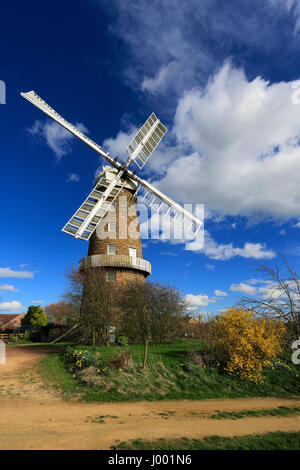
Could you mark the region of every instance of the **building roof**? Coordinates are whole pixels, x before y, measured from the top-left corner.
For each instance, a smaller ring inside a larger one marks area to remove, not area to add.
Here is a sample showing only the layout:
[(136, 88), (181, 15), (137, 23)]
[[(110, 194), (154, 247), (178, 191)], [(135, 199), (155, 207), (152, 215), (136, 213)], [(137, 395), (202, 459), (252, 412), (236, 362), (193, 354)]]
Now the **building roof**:
[(3, 326), (10, 321), (19, 315), (20, 314), (0, 314), (0, 322), (2, 326)]
[(25, 316), (25, 313), (21, 313), (17, 314), (0, 314), (0, 330), (9, 329), (15, 329), (15, 328), (20, 326), (22, 318)]

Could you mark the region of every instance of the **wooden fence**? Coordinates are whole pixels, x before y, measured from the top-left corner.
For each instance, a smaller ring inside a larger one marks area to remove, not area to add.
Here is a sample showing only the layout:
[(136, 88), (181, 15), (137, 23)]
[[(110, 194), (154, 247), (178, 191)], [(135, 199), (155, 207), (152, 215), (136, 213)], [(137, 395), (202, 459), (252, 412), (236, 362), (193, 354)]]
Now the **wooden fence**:
[(24, 333), (20, 333), (16, 334), (12, 333), (0, 333), (0, 340), (5, 341), (10, 341), (8, 340), (12, 337), (23, 337), (24, 335)]

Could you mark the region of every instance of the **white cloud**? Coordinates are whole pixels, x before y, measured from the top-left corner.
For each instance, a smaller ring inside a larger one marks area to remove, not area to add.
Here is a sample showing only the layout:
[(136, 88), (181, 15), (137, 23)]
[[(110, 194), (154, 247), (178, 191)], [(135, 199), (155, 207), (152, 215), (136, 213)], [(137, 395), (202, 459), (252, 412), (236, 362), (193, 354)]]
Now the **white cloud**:
[(2, 284), (1, 286), (0, 284), (0, 290), (5, 291), (18, 292), (18, 288), (17, 290), (13, 285), (6, 284)]
[(156, 185), (164, 192), (176, 200), (205, 203), (209, 210), (223, 215), (257, 217), (269, 217), (285, 219), (300, 216), (300, 200), (298, 196), (298, 175), (300, 171), (300, 149), (298, 142), (300, 135), (299, 106), (292, 103), (292, 82), (283, 82), (272, 84), (258, 77), (249, 82), (243, 71), (236, 69), (227, 62), (204, 88), (196, 88), (186, 93), (178, 103), (173, 130), (180, 148), (185, 145), (192, 151), (169, 164), (166, 174)]
[(23, 271), (15, 271), (8, 267), (6, 268), (1, 268), (0, 266), (0, 278), (28, 278), (32, 279), (34, 277), (33, 272), (29, 271), (21, 270)]
[(165, 65), (161, 66), (153, 78), (149, 77), (144, 77), (141, 86), (142, 91), (147, 91), (154, 94), (165, 92), (168, 86), (172, 85), (177, 78), (180, 73), (181, 65), (178, 61), (173, 61)]
[(267, 250), (265, 246), (260, 243), (252, 243), (246, 242), (242, 248), (234, 247), (232, 243), (228, 244), (218, 244), (210, 235), (206, 230), (205, 235), (205, 239), (203, 249), (202, 246), (202, 240), (199, 245), (197, 239), (193, 241), (187, 243), (185, 249), (188, 250), (195, 250), (206, 255), (209, 258), (219, 260), (226, 260), (230, 259), (234, 257), (251, 258), (258, 259), (269, 259), (274, 257), (277, 255), (271, 250)]
[(18, 301), (12, 300), (14, 301), (8, 302), (2, 302), (0, 305), (0, 310), (8, 310), (13, 312), (22, 308), (22, 304)]
[[(300, 200), (298, 196), (298, 175), (300, 171), (300, 123), (299, 119), (300, 105), (292, 104), (293, 82), (270, 83), (259, 76), (249, 82), (243, 70), (235, 68), (227, 61), (205, 86), (199, 86), (187, 91), (178, 102), (173, 127), (170, 128), (170, 138), (162, 142), (145, 168), (152, 176), (156, 174), (155, 186), (176, 201), (182, 203), (204, 203), (206, 207), (206, 217), (246, 216), (254, 221), (270, 218), (284, 220), (300, 216)], [(114, 154), (124, 154), (124, 150), (137, 128), (135, 128), (128, 133), (121, 132), (114, 138), (107, 139), (103, 144)]]
[(80, 179), (79, 175), (75, 174), (77, 173), (72, 173), (70, 174), (69, 174), (66, 180), (66, 182), (78, 182)]
[(138, 127), (130, 125), (128, 132), (119, 131), (115, 138), (108, 138), (104, 141), (102, 145), (104, 149), (108, 151), (113, 157), (117, 156), (121, 160), (124, 162), (128, 157), (126, 150), (127, 146), (134, 137), (138, 130)]
[(214, 265), (209, 264), (205, 264), (205, 268), (208, 270), (214, 270)]
[(245, 293), (249, 295), (251, 295), (255, 293), (256, 291), (256, 287), (240, 282), (242, 283), (237, 284), (233, 284), (230, 286), (230, 290), (234, 292), (238, 292)]
[(293, 227), (300, 228), (300, 221), (298, 222), (297, 223), (293, 225)]
[[(47, 120), (47, 121), (36, 120), (31, 128), (28, 129), (29, 133), (48, 145), (55, 154), (57, 158), (57, 160), (61, 160), (63, 156), (71, 152), (71, 146), (74, 136), (60, 125), (54, 121)], [(85, 126), (81, 123), (76, 123), (75, 125), (81, 132), (88, 133), (88, 131)]]
[(220, 296), (220, 297), (229, 295), (225, 292), (220, 290), (215, 290), (214, 293), (216, 296)]
[(44, 300), (30, 300), (29, 302), (32, 304), (38, 304), (39, 305), (44, 303)]
[(299, 30), (300, 26), (300, 1), (298, 0), (269, 0), (271, 5), (275, 6), (276, 8), (281, 7), (286, 8), (287, 12), (291, 14), (291, 15), (295, 20), (295, 27), (294, 31), (296, 34)]
[[(147, 91), (150, 95), (158, 94), (167, 96), (167, 106), (186, 90), (202, 84), (213, 72), (218, 64), (228, 57), (238, 55), (233, 52), (238, 47), (239, 58), (251, 60), (251, 54), (259, 49), (262, 59), (260, 69), (267, 69), (268, 57), (282, 46), (282, 37), (288, 24), (289, 30), (295, 27), (297, 17), (285, 7), (293, 0), (274, 0), (260, 2), (251, 0), (222, 2), (222, 6), (210, 0), (191, 0), (184, 2), (165, 0), (153, 0), (149, 3), (142, 0), (101, 0), (97, 0), (101, 9), (105, 3), (105, 11), (112, 12), (109, 31), (122, 40), (126, 58), (123, 72), (128, 82), (135, 90), (139, 88), (143, 91)], [(284, 36), (285, 57), (289, 57), (288, 52), (295, 46), (292, 33), (289, 40)], [(276, 57), (279, 63), (284, 58)], [(278, 7), (279, 2), (285, 2), (282, 6)], [(266, 17), (268, 24), (266, 28)]]
[(206, 306), (210, 303), (214, 303), (217, 301), (214, 297), (210, 298), (207, 295), (203, 294), (196, 295), (190, 294), (184, 295), (184, 299), (188, 305), (191, 311), (192, 310), (196, 310), (201, 307)]

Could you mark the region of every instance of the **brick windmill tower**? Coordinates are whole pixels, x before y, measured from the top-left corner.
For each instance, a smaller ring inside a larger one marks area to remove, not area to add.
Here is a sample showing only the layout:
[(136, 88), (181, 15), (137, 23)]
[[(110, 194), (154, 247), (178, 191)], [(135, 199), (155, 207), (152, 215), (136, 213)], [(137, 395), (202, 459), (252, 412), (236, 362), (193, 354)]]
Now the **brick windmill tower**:
[[(128, 159), (124, 164), (120, 163), (117, 158), (113, 158), (103, 149), (62, 117), (33, 91), (21, 94), (21, 95), (102, 156), (111, 166), (105, 167), (98, 177), (92, 191), (64, 227), (62, 231), (76, 238), (90, 241), (88, 256), (79, 262), (79, 269), (84, 270), (90, 268), (104, 268), (106, 272), (106, 281), (123, 282), (130, 279), (143, 281), (151, 272), (151, 264), (142, 258), (142, 250), (140, 236), (133, 236), (128, 229), (131, 221), (137, 217), (136, 210), (130, 211), (130, 207), (135, 205), (138, 194), (140, 202), (145, 204), (184, 229), (183, 235), (191, 237), (195, 236), (203, 223), (195, 216), (160, 191), (151, 184), (137, 176), (134, 171), (129, 170), (129, 166), (133, 161), (141, 170), (168, 130), (159, 120), (153, 112), (129, 144), (127, 148)], [(102, 237), (106, 229), (108, 237)], [(126, 200), (127, 210), (123, 209)]]
[[(109, 199), (110, 207), (106, 215), (101, 221), (96, 229), (90, 237), (88, 256), (79, 261), (79, 270), (82, 271), (92, 268), (105, 268), (106, 280), (121, 283), (125, 283), (129, 281), (144, 282), (145, 278), (151, 274), (151, 265), (149, 261), (143, 259), (137, 210), (137, 197), (136, 195), (137, 185), (134, 181), (120, 179), (120, 183), (121, 191), (115, 190), (119, 193), (115, 198), (112, 193)], [(116, 176), (117, 170), (109, 166), (105, 166), (96, 181), (95, 188), (103, 192), (107, 186)]]

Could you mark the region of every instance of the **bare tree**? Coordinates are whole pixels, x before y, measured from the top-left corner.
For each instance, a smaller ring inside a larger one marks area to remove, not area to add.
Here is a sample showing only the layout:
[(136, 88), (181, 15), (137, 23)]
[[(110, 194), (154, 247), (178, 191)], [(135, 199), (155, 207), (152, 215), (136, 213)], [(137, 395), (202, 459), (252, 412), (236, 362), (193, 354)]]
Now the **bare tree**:
[(149, 303), (147, 293), (147, 284), (140, 282), (132, 282), (126, 284), (123, 288), (119, 299), (122, 311), (119, 326), (121, 332), (130, 338), (131, 341), (140, 342), (144, 345), (144, 353), (143, 368), (145, 368), (147, 359), (148, 347), (149, 340), (151, 339), (151, 320), (149, 312)]
[(156, 283), (147, 282), (147, 294), (149, 305), (149, 311), (151, 319), (151, 337), (153, 342), (157, 343), (171, 341), (178, 335), (178, 320), (183, 319), (187, 312), (187, 306), (181, 296), (180, 292), (175, 288), (174, 288)]
[(45, 306), (45, 312), (49, 321), (54, 323), (68, 325), (74, 321), (74, 314), (72, 306), (68, 303), (64, 301), (60, 301), (60, 302), (53, 303)]
[(178, 319), (183, 318), (186, 312), (186, 306), (179, 293), (176, 289), (156, 283), (146, 282), (148, 283), (130, 283), (124, 286), (121, 298), (122, 314), (120, 318), (120, 331), (124, 334), (129, 337), (131, 341), (144, 343), (144, 358), (143, 367), (145, 368), (147, 359), (148, 345), (149, 341), (155, 342), (172, 341), (178, 332)]
[(288, 335), (288, 340), (292, 341), (296, 339), (300, 339), (300, 277), (294, 269), (283, 256), (281, 256), (286, 272), (282, 274), (278, 265), (271, 267), (257, 263), (256, 269), (264, 279), (265, 286), (260, 289), (261, 293), (260, 297), (245, 297), (241, 298), (239, 304), (242, 308), (253, 311), (257, 315), (266, 318), (271, 318), (284, 321)]
[(69, 282), (69, 289), (65, 292), (64, 299), (72, 307), (78, 322), (80, 335), (82, 340), (93, 345), (100, 344), (107, 344), (109, 336), (109, 329), (114, 325), (118, 311), (118, 307), (116, 303), (115, 287), (114, 283), (106, 280), (106, 270), (99, 268), (93, 268), (82, 272), (78, 272), (72, 268), (67, 275)]

